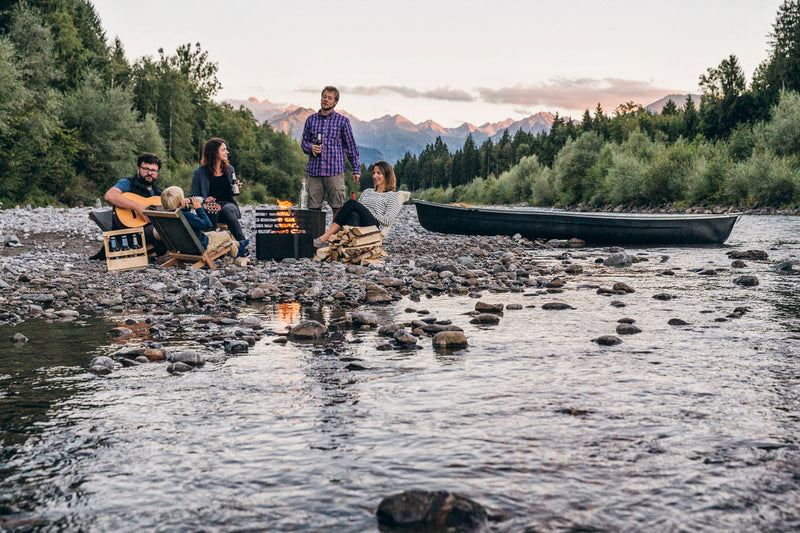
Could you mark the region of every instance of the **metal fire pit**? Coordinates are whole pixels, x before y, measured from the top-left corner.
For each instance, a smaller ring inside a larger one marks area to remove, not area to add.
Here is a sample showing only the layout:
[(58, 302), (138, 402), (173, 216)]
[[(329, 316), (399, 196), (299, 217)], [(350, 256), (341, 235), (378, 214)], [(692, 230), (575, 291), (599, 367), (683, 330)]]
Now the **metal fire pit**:
[(313, 239), (323, 234), (325, 229), (325, 214), (322, 210), (297, 209), (278, 207), (256, 209), (256, 256), (258, 260), (282, 259), (291, 257), (297, 259), (304, 257), (310, 258), (314, 256)]

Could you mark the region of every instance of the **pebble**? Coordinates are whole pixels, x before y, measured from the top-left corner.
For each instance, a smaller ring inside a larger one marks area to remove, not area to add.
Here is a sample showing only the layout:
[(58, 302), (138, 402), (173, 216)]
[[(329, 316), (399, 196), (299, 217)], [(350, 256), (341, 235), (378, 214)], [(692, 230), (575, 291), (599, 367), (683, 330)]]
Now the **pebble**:
[(630, 335), (640, 333), (642, 330), (638, 327), (632, 324), (628, 323), (619, 323), (616, 328), (616, 333), (620, 335)]
[(480, 324), (487, 325), (485, 324), (493, 325), (499, 323), (500, 319), (496, 314), (488, 313), (481, 313), (474, 316), (470, 321), (470, 323), (475, 324)]

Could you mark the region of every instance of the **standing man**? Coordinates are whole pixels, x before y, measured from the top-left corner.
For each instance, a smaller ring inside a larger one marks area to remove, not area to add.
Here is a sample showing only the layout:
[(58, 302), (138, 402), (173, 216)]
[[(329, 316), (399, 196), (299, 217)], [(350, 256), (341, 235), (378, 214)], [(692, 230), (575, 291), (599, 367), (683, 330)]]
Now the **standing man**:
[(324, 195), (327, 194), (334, 218), (346, 199), (345, 184), (345, 153), (352, 166), (354, 182), (358, 182), (360, 177), (360, 165), (358, 148), (354, 139), (350, 123), (346, 117), (333, 111), (339, 100), (339, 90), (332, 86), (326, 86), (321, 93), (321, 110), (306, 118), (301, 143), (302, 150), (310, 157), (307, 165), (309, 208), (317, 210), (321, 208)]

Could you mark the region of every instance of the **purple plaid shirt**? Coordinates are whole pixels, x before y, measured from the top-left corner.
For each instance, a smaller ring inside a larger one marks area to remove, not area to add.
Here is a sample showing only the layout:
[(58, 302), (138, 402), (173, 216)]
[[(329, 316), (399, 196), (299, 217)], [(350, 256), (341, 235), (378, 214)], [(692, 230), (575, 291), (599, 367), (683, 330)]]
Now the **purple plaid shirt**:
[[(306, 119), (301, 142), (302, 151), (310, 156), (306, 169), (309, 176), (332, 176), (345, 172), (345, 166), (344, 156), (346, 154), (355, 172), (360, 173), (359, 151), (353, 135), (349, 120), (342, 115), (332, 111), (326, 118), (318, 112), (311, 115)], [(311, 147), (316, 141), (321, 132), (323, 150), (320, 156), (311, 156)]]

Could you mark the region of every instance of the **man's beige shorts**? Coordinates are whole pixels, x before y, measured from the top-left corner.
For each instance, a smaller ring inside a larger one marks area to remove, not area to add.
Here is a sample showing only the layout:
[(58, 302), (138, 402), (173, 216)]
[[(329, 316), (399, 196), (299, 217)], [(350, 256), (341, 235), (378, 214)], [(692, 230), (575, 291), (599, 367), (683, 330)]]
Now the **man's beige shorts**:
[(308, 200), (308, 206), (312, 209), (319, 209), (322, 205), (325, 192), (327, 192), (329, 205), (334, 209), (340, 208), (346, 200), (345, 177), (344, 172), (336, 175), (323, 177), (309, 176), (307, 180)]

